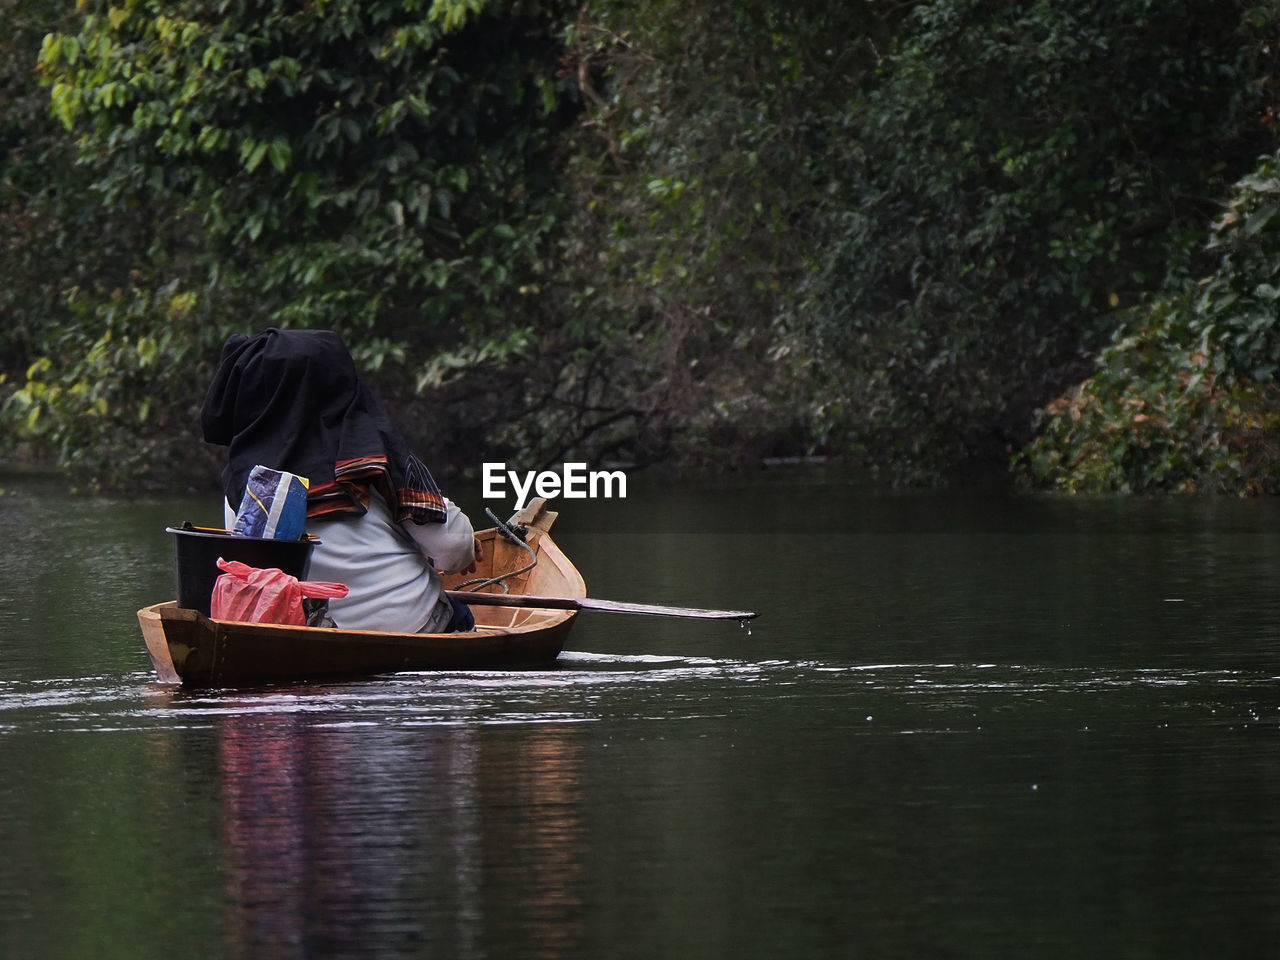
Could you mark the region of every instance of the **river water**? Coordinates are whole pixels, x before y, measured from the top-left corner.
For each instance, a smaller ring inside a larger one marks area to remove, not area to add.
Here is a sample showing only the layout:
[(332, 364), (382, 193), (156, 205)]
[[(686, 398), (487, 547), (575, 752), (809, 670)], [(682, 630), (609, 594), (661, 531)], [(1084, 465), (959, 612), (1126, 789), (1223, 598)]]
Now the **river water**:
[(402, 674), (337, 684), (187, 692), (156, 685), (136, 627), (135, 609), (173, 594), (168, 524), (218, 520), (204, 499), (68, 499), (49, 477), (0, 476), (0, 940), (5, 958), (340, 957), (436, 958), (1247, 957), (1274, 956), (1280, 928), (1280, 510), (1274, 501), (1071, 500), (967, 493), (879, 494), (823, 473), (776, 473), (696, 485), (635, 481), (627, 500), (562, 503), (556, 539), (581, 569), (593, 597), (760, 611), (752, 626), (583, 613), (556, 668), (521, 672)]

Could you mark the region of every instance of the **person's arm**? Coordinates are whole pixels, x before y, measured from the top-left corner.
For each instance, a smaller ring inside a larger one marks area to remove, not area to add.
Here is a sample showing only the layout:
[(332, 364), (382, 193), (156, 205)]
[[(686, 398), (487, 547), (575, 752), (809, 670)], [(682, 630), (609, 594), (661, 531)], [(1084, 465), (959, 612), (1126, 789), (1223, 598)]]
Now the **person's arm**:
[(446, 499), (446, 522), (419, 524), (405, 521), (401, 525), (415, 542), (423, 555), (429, 558), (435, 568), (445, 572), (461, 572), (474, 565), (478, 558), (473, 528), (468, 518), (457, 505)]

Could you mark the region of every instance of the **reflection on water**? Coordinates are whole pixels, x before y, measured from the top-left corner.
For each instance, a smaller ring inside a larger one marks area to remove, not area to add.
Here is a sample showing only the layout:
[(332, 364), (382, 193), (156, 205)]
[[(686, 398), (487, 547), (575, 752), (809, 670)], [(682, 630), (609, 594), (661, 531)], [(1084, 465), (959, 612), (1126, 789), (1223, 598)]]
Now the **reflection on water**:
[(308, 723), (304, 713), (226, 713), (218, 718), (218, 769), (227, 870), (228, 934), (237, 956), (366, 955), (374, 943), (379, 954), (405, 956), (420, 952), (466, 957), (489, 956), (487, 938), (501, 934), (488, 924), (493, 898), (502, 901), (498, 912), (531, 957), (564, 957), (581, 938), (581, 750), (573, 730), (538, 728), (514, 745), (505, 738), (459, 726), (442, 726), (431, 733), (347, 734), (341, 721)]

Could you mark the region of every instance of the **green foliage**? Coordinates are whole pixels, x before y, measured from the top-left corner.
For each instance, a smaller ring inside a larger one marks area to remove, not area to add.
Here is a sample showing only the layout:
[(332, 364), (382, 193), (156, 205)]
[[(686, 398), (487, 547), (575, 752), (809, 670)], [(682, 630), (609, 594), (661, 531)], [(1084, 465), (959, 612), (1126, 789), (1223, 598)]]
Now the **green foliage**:
[(936, 0), (920, 4), (884, 59), (863, 104), (852, 97), (844, 114), (846, 175), (836, 174), (839, 201), (826, 207), (828, 242), (800, 307), (813, 319), (814, 348), (839, 411), (830, 426), (835, 436), (868, 449), (892, 476), (938, 480), (966, 458), (999, 459), (1028, 436), (1034, 406), (1079, 368), (1081, 351), (1099, 343), (1115, 322), (1109, 308), (1132, 303), (1163, 279), (1171, 255), (1204, 229), (1210, 205), (1269, 135), (1254, 121), (1261, 51), (1241, 38), (1242, 5), (1206, 0), (1089, 0), (1072, 4)]
[[(118, 264), (111, 248), (93, 242), (103, 225), (89, 189), (91, 179), (73, 164), (73, 147), (49, 115), (47, 97), (34, 74), (41, 38), (54, 24), (67, 19), (66, 5), (56, 0), (0, 0), (0, 13), (6, 28), (0, 36), (0, 149), (0, 261), (4, 277), (0, 287), (0, 381), (19, 377), (41, 349), (43, 342), (66, 317), (65, 288), (98, 271), (109, 272)], [(116, 240), (128, 243), (128, 225), (121, 223)]]
[(840, 134), (831, 121), (832, 107), (851, 95), (873, 60), (864, 39), (887, 30), (869, 4), (803, 2), (784, 6), (714, 0), (692, 3), (663, 0), (612, 0), (594, 3), (571, 32), (570, 62), (588, 108), (563, 167), (570, 210), (560, 239), (558, 268), (550, 279), (552, 308), (560, 318), (565, 367), (557, 385), (544, 385), (556, 433), (570, 446), (590, 437), (619, 455), (641, 460), (658, 456), (715, 464), (750, 461), (763, 454), (805, 452), (815, 444), (808, 358), (795, 325), (786, 325), (788, 305), (815, 255), (815, 220), (838, 158), (829, 149)]
[(384, 335), (410, 320), (424, 327), (481, 330), (495, 317), (550, 222), (536, 205), (539, 165), (562, 93), (552, 78), (556, 47), (546, 13), (536, 7), (470, 0), (386, 1), (356, 4), (226, 3), (215, 7), (192, 0), (138, 0), (120, 7), (87, 1), (81, 31), (46, 37), (40, 58), (55, 112), (68, 127), (84, 131), (82, 156), (100, 166), (103, 197), (115, 207), (160, 201), (199, 222), (220, 279), (264, 293), (276, 318), (295, 324), (351, 325)]
[(1225, 214), (1215, 224), (1210, 247), (1220, 258), (1213, 273), (1128, 312), (1126, 326), (1102, 353), (1096, 374), (1048, 406), (1041, 434), (1019, 457), (1018, 464), (1024, 481), (1073, 492), (1174, 490), (1245, 494), (1280, 493), (1280, 451), (1274, 439), (1280, 426), (1280, 327), (1277, 323), (1277, 304), (1280, 300), (1280, 258), (1275, 241), (1280, 234), (1280, 160), (1270, 155), (1236, 185)]
[[(1122, 307), (1136, 302), (1198, 245), (1217, 197), (1272, 134), (1255, 121), (1270, 55), (1259, 41), (1274, 21), (1242, 4), (1179, 0), (1173, 10), (1142, 0), (1064, 4), (943, 0), (885, 7), (876, 5), (613, 2), (595, 4), (575, 29), (571, 56), (591, 108), (565, 165), (573, 206), (553, 284), (559, 312), (581, 334), (553, 396), (581, 395), (622, 445), (719, 460), (821, 449), (858, 455), (896, 479), (938, 481), (974, 457), (997, 465), (1031, 434), (1034, 408), (1086, 368), (1083, 358), (1107, 340)], [(612, 353), (624, 345), (636, 362), (619, 364)], [(591, 426), (565, 403), (572, 426)]]
[(80, 487), (91, 489), (142, 489), (171, 486), (179, 476), (190, 482), (202, 448), (198, 431), (199, 402), (219, 352), (221, 334), (200, 306), (197, 295), (174, 282), (154, 290), (118, 290), (104, 301), (72, 291), (70, 306), (73, 314), (84, 316), (84, 322), (70, 325), (53, 345), (58, 349), (30, 364), (24, 385), (8, 396), (3, 413), (18, 439), (50, 449)]
[[(94, 219), (87, 241), (115, 251), (114, 259), (62, 276), (58, 300), (74, 285), (74, 309), (60, 308), (23, 350), (33, 374), (7, 404), (8, 440), (52, 449), (63, 463), (84, 470), (92, 459), (106, 484), (161, 463), (150, 437), (189, 444), (190, 431), (176, 428), (202, 395), (205, 370), (225, 334), (274, 324), (336, 328), (346, 334), (364, 368), (429, 386), (440, 370), (426, 361), (445, 347), (471, 364), (497, 363), (521, 347), (518, 314), (555, 217), (549, 143), (573, 112), (564, 84), (554, 77), (560, 49), (556, 5), (472, 0), (386, 1), (355, 4), (181, 0), (84, 1), (70, 24), (46, 34), (39, 48), (39, 69), (53, 113), (75, 138), (81, 170), (92, 177)], [(198, 293), (203, 325), (174, 336), (168, 305), (177, 290)], [(157, 345), (159, 357), (145, 378), (124, 343)], [(72, 219), (64, 209), (55, 221), (64, 232)]]
[[(1051, 406), (1043, 436), (1020, 462), (1033, 481), (1075, 489), (1271, 489), (1265, 443), (1279, 362), (1269, 244), (1280, 218), (1271, 165), (1241, 183), (1207, 254), (1203, 246), (1219, 200), (1273, 143), (1277, 4), (1213, 0), (917, 0), (908, 4), (675, 0), (368, 0), (359, 4), (286, 0), (83, 0), (76, 14), (49, 0), (0, 0), (19, 6), (0, 89), (10, 100), (0, 164), (0, 239), (9, 283), (0, 286), (0, 346), (9, 378), (2, 441), (49, 448), (88, 477), (115, 484), (177, 460), (221, 337), (270, 323), (338, 328), (392, 402), (446, 448), (545, 463), (571, 457), (718, 463), (823, 451), (861, 458), (899, 480), (942, 481), (967, 459), (998, 462), (1030, 436), (1035, 408), (1088, 374), (1093, 356), (1108, 343), (1096, 375)], [(31, 71), (35, 50), (55, 124), (44, 115)]]

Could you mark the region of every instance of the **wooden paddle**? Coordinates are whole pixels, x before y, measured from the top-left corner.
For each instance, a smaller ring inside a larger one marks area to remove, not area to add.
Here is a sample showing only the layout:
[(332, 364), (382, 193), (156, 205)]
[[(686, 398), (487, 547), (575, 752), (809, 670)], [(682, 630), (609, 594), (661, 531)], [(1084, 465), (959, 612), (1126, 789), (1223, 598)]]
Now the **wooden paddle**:
[(461, 591), (446, 591), (447, 595), (469, 605), (480, 605), (578, 610), (593, 610), (601, 612), (708, 619), (726, 619), (743, 621), (757, 617), (756, 612), (705, 609), (622, 602), (596, 599), (484, 593)]

